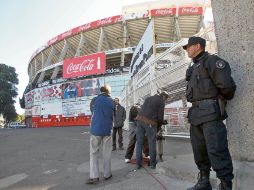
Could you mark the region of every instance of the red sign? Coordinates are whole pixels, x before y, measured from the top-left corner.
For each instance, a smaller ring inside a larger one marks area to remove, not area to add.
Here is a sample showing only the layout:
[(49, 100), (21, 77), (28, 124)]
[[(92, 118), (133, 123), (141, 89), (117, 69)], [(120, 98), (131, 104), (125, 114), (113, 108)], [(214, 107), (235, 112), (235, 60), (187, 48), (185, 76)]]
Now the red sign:
[(47, 45), (49, 46), (54, 43), (58, 41), (60, 41), (64, 39), (65, 38), (69, 37), (82, 31), (84, 31), (97, 28), (98, 27), (107, 25), (116, 23), (122, 21), (122, 15), (116, 15), (118, 16), (114, 16), (106, 18), (89, 23), (83, 25), (78, 27), (76, 27), (59, 35), (48, 41)]
[(93, 54), (85, 56), (69, 59), (64, 60), (63, 67), (63, 78), (70, 78), (84, 76), (98, 74), (105, 74), (106, 62), (106, 57), (104, 52), (100, 52), (100, 53)]
[(202, 15), (203, 11), (202, 7), (180, 7), (179, 10), (178, 15)]
[(163, 16), (172, 15), (172, 16), (176, 14), (176, 8), (165, 8), (161, 9), (155, 9), (151, 10), (151, 15), (152, 17)]

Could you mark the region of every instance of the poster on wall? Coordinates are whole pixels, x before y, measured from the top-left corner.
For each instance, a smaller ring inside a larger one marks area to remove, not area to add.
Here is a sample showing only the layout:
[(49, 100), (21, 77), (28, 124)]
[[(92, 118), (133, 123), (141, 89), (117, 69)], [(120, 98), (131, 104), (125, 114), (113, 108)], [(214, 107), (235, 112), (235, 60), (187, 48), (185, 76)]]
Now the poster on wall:
[(91, 78), (93, 79), (88, 79), (70, 82), (62, 84), (62, 93), (61, 95), (62, 99), (76, 98), (79, 97), (92, 96), (100, 94), (100, 87), (104, 85), (103, 80), (102, 78)]
[(57, 101), (44, 102), (40, 105), (41, 107), (41, 115), (61, 115), (62, 113), (62, 100), (60, 99), (61, 100)]
[(80, 101), (70, 102), (63, 102), (62, 106), (63, 116), (66, 117), (72, 117), (80, 115), (91, 115), (90, 108), (90, 97), (89, 99)]
[(34, 100), (34, 90), (31, 91), (25, 94), (25, 108), (27, 108), (25, 109), (32, 108)]
[(34, 92), (34, 102), (39, 102), (48, 100), (59, 99), (61, 98), (61, 84), (57, 84), (55, 85), (47, 86), (40, 88), (35, 89)]
[(32, 107), (32, 115), (35, 116), (40, 116), (41, 114), (41, 106), (40, 105), (36, 105)]

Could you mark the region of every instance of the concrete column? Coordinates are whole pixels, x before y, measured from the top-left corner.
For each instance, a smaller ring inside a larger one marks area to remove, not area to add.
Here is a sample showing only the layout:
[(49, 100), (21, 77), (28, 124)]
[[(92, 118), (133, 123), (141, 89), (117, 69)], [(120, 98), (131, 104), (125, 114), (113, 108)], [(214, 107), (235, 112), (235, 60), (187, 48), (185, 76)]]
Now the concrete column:
[(60, 54), (58, 61), (59, 62), (63, 61), (65, 56), (66, 56), (69, 46), (69, 45), (65, 39), (64, 42), (65, 43), (63, 48)]
[(253, 60), (254, 52), (254, 0), (245, 0), (241, 1), (237, 0), (220, 0), (216, 1), (214, 0), (212, 3), (213, 12), (215, 23), (216, 34), (218, 46), (219, 55), (230, 63), (233, 77), (237, 85), (237, 89), (234, 100), (228, 102), (227, 109), (229, 116), (227, 123), (228, 128), (229, 142), (231, 153), (234, 159), (239, 160), (254, 161), (254, 100), (254, 58)]
[(245, 0), (241, 1), (237, 0), (212, 0), (212, 4), (219, 55), (230, 63), (232, 70), (232, 74), (237, 85), (237, 90), (234, 99), (228, 102), (227, 109), (229, 116), (227, 120), (228, 135), (230, 151), (232, 156), (236, 160), (234, 163), (234, 170), (235, 178), (233, 184), (233, 190), (253, 189), (254, 167), (254, 111), (254, 61), (253, 57), (254, 53), (254, 0)]

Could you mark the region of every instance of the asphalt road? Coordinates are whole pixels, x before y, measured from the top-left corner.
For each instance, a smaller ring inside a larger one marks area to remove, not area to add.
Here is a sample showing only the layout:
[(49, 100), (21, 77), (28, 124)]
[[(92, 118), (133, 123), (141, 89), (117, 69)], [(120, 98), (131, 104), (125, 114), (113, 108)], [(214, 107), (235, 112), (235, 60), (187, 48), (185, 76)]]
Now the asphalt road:
[[(124, 163), (124, 155), (128, 141), (127, 136), (127, 132), (124, 133), (124, 144), (125, 150), (117, 150), (112, 153), (112, 168), (113, 178), (107, 181), (101, 179), (98, 185), (89, 185), (85, 184), (85, 180), (89, 177), (89, 127), (65, 127), (63, 128), (44, 128), (4, 129), (0, 129), (0, 189), (9, 190), (72, 190), (97, 189), (112, 190), (116, 189), (131, 190), (152, 190), (156, 189), (181, 190), (190, 185), (190, 182), (178, 180), (161, 175), (147, 167), (137, 171), (134, 170), (134, 165)], [(166, 138), (164, 145), (165, 156), (175, 156), (183, 154), (191, 154), (192, 150), (188, 139)]]

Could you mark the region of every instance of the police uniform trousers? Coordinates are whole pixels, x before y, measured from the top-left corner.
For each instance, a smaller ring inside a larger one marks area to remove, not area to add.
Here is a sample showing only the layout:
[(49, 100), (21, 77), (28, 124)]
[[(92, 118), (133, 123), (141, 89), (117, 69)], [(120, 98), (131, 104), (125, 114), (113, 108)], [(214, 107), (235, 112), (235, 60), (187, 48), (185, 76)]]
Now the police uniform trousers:
[(103, 173), (105, 178), (107, 178), (111, 176), (112, 175), (111, 170), (111, 149), (112, 137), (110, 136), (97, 136), (91, 135), (90, 140), (90, 179), (99, 178), (99, 160), (100, 148), (102, 148), (103, 169)]
[(194, 159), (196, 164), (199, 170), (204, 171), (210, 171), (211, 166), (216, 173), (217, 177), (221, 180), (229, 181), (233, 179), (234, 175), (233, 174), (233, 167), (231, 158), (228, 147), (227, 134), (226, 127), (221, 120), (217, 120), (213, 121), (207, 122), (195, 126), (191, 124), (190, 130), (192, 149), (193, 147)]

